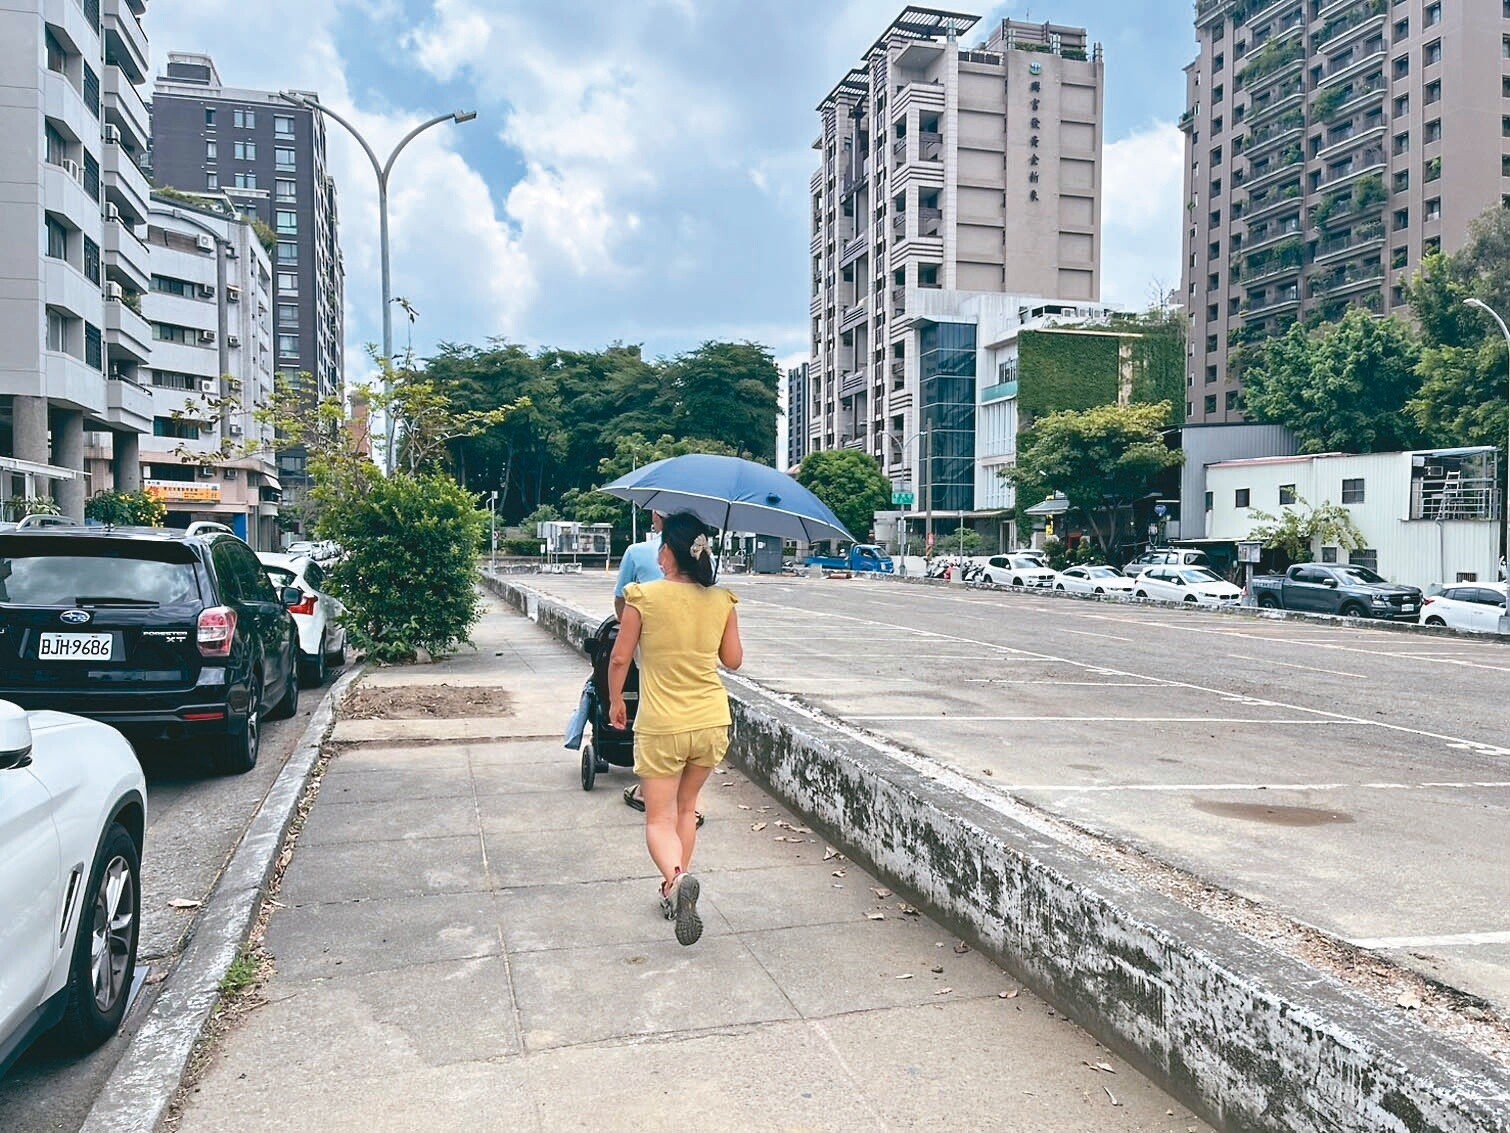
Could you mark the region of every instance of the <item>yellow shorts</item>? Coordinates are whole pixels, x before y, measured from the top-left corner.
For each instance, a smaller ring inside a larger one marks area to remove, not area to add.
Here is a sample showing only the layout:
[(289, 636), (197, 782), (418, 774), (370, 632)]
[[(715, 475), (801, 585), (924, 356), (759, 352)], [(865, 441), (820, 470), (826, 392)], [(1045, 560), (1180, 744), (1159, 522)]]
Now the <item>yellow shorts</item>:
[(636, 734), (634, 740), (634, 773), (641, 778), (665, 778), (679, 776), (689, 763), (710, 768), (716, 767), (725, 757), (729, 744), (729, 727), (721, 726), (671, 734), (651, 735)]

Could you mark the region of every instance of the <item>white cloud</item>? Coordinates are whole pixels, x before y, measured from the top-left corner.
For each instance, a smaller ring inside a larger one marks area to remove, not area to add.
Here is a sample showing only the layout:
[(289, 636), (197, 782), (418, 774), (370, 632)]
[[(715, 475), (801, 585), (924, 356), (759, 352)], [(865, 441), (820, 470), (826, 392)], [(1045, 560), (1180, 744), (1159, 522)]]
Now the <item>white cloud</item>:
[(1127, 309), (1147, 308), (1155, 281), (1166, 289), (1176, 288), (1180, 281), (1180, 256), (1185, 145), (1183, 134), (1173, 122), (1160, 122), (1105, 146), (1102, 215), (1102, 301)]

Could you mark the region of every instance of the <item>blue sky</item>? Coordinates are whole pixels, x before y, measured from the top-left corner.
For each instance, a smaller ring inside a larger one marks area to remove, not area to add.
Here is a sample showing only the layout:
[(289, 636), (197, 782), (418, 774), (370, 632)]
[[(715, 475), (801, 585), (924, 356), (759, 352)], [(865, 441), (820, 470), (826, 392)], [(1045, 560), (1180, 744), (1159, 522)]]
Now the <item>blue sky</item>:
[[(381, 154), (415, 122), (456, 107), (478, 110), (476, 122), (429, 131), (400, 158), (391, 189), (394, 289), (419, 311), (412, 338), (421, 354), (442, 341), (482, 342), (494, 334), (531, 345), (595, 348), (616, 341), (643, 343), (650, 356), (678, 353), (712, 337), (753, 338), (785, 360), (803, 355), (807, 320), (807, 183), (815, 165), (816, 103), (904, 5), (891, 0), (274, 0), (152, 0), (145, 23), (159, 69), (171, 50), (209, 51), (228, 85), (311, 89), (357, 120)], [(1038, 0), (988, 6), (940, 5), (981, 14), (971, 45), (1004, 15), (1084, 25), (1106, 48), (1103, 300), (1127, 306), (1146, 306), (1155, 283), (1178, 285), (1182, 144), (1174, 123), (1184, 107), (1183, 67), (1194, 53), (1191, 3), (1185, 0)], [(354, 144), (333, 126), (329, 146), (341, 200), (341, 233), (347, 268), (348, 367), (355, 376), (380, 325), (373, 174)]]

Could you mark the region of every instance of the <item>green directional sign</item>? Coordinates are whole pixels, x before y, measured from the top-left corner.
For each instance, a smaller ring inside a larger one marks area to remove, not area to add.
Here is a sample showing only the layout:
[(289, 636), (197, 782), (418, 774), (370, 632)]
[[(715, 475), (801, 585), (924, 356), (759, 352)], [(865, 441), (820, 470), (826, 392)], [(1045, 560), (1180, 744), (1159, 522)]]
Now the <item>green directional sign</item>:
[(914, 493), (909, 491), (893, 491), (891, 503), (895, 506), (910, 506), (914, 504), (915, 500)]

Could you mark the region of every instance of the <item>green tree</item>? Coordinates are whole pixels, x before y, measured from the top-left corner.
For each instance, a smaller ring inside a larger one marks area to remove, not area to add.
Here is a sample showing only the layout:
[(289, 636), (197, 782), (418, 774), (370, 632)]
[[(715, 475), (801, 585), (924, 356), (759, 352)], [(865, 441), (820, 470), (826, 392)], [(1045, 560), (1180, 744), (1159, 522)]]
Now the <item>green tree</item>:
[(1295, 506), (1286, 509), (1277, 516), (1254, 508), (1251, 517), (1259, 522), (1251, 529), (1248, 539), (1260, 542), (1267, 548), (1282, 552), (1289, 562), (1311, 561), (1318, 544), (1341, 546), (1351, 551), (1366, 546), (1366, 539), (1347, 507), (1329, 502), (1314, 507), (1297, 495)]
[(1015, 485), (1019, 503), (1027, 506), (1059, 490), (1084, 517), (1097, 544), (1106, 555), (1120, 547), (1124, 513), (1132, 502), (1148, 494), (1160, 473), (1183, 463), (1183, 452), (1169, 449), (1161, 438), (1172, 408), (1167, 402), (1148, 405), (1102, 405), (1087, 410), (1055, 412), (1037, 421), (1019, 438), (1017, 462), (1004, 473)]
[(1418, 428), (1435, 444), (1504, 444), (1507, 389), (1507, 348), (1499, 329), (1485, 313), (1465, 305), (1466, 298), (1477, 298), (1502, 315), (1510, 314), (1510, 209), (1498, 207), (1489, 210), (1470, 225), (1468, 242), (1456, 254), (1427, 256), (1407, 295), (1421, 328), (1423, 345), (1418, 366), (1420, 388), (1407, 407)]
[(165, 504), (159, 498), (144, 490), (129, 492), (112, 490), (98, 492), (87, 500), (85, 506), (85, 518), (111, 526), (138, 526), (161, 527), (166, 520), (167, 510)]
[(1380, 452), (1411, 448), (1421, 440), (1421, 431), (1405, 409), (1421, 383), (1415, 371), (1420, 357), (1418, 337), (1409, 325), (1394, 316), (1379, 320), (1360, 308), (1352, 308), (1339, 321), (1309, 330), (1298, 323), (1285, 335), (1245, 349), (1241, 367), (1247, 409), (1256, 420), (1283, 424), (1295, 432), (1300, 452)]
[(769, 349), (751, 342), (738, 343), (709, 341), (664, 365), (655, 407), (669, 424), (672, 435), (713, 439), (730, 447), (735, 453), (765, 464), (774, 464), (780, 374)]
[(596, 480), (586, 489), (571, 489), (561, 497), (560, 508), (563, 514), (581, 523), (610, 523), (619, 542), (627, 542), (631, 529), (631, 504), (603, 493), (596, 489), (639, 467), (660, 460), (691, 453), (708, 453), (716, 455), (737, 455), (728, 445), (715, 440), (694, 438), (678, 439), (664, 434), (652, 440), (637, 432), (615, 438), (613, 452), (598, 462)]
[(856, 539), (865, 541), (873, 524), (874, 513), (889, 506), (891, 499), (891, 482), (882, 474), (874, 457), (853, 449), (837, 449), (812, 452), (803, 461), (795, 478), (829, 507)]

